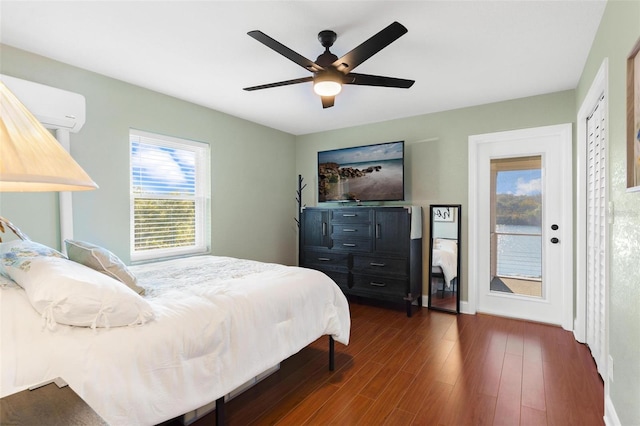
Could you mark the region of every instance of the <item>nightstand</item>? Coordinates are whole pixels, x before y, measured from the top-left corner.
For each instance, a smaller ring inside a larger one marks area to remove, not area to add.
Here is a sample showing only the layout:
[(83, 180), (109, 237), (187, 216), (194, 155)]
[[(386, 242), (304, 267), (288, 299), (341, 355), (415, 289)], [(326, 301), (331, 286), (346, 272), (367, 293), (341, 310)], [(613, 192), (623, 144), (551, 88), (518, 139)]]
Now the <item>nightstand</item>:
[(0, 399), (0, 425), (49, 425), (53, 426), (94, 425), (107, 425), (107, 423), (63, 381), (58, 379), (57, 380), (32, 390), (25, 390)]

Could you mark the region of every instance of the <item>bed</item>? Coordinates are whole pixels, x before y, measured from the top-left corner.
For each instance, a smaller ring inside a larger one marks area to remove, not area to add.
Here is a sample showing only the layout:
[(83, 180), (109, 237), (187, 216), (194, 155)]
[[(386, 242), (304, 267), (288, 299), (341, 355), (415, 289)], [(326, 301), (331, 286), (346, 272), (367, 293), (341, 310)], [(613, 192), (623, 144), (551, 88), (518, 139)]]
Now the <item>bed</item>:
[(441, 269), (444, 280), (444, 284), (446, 288), (450, 288), (455, 285), (455, 281), (457, 277), (457, 253), (458, 249), (456, 240), (441, 238), (434, 238), (433, 245), (432, 267), (439, 268)]
[[(337, 285), (323, 273), (314, 270), (226, 257), (198, 256), (124, 268), (130, 277), (135, 277), (135, 288), (118, 281), (118, 292), (127, 294), (106, 308), (108, 296), (103, 296), (98, 314), (83, 319), (82, 325), (68, 325), (60, 320), (70, 308), (65, 305), (87, 286), (73, 287), (65, 297), (55, 295), (60, 302), (38, 305), (37, 293), (65, 286), (69, 280), (55, 275), (76, 268), (71, 281), (93, 268), (68, 259), (41, 253), (33, 248), (28, 275), (40, 275), (37, 289), (21, 275), (24, 261), (9, 253), (23, 242), (0, 243), (4, 270), (0, 270), (1, 340), (0, 364), (2, 373), (0, 388), (1, 398), (32, 386), (60, 377), (111, 425), (144, 425), (161, 423), (215, 401), (292, 355), (325, 334), (345, 345), (349, 342), (350, 322), (348, 303)], [(127, 317), (114, 315), (116, 311), (133, 301), (139, 311)], [(99, 271), (99, 275), (109, 277), (109, 271)]]

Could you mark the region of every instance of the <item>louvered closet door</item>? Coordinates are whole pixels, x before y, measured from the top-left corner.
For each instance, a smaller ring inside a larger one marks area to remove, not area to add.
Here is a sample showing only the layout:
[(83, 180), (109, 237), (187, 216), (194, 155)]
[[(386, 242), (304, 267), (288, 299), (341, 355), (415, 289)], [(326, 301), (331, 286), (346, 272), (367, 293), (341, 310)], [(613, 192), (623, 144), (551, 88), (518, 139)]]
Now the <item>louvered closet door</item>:
[(606, 270), (606, 160), (605, 117), (602, 97), (593, 113), (587, 120), (588, 139), (587, 160), (587, 323), (587, 343), (590, 349), (601, 376), (605, 378), (606, 354), (606, 306), (605, 301), (606, 279), (607, 275)]

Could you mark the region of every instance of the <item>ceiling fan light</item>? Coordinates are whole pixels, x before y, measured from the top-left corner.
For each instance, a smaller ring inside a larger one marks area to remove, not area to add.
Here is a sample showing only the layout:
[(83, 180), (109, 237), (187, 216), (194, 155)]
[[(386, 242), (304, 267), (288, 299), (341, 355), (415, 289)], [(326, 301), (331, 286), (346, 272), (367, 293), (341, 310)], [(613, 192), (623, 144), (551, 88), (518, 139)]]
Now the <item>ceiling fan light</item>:
[(338, 82), (330, 80), (323, 80), (314, 82), (314, 91), (317, 95), (322, 96), (335, 96), (341, 92), (342, 85)]

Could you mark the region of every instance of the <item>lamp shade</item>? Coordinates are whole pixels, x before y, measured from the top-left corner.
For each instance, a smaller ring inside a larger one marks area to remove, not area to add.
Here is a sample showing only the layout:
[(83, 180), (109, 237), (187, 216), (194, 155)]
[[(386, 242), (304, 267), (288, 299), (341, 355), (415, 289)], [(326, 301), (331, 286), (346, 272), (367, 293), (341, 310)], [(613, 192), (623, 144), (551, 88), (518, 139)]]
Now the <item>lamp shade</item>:
[(65, 191), (90, 190), (98, 187), (95, 183), (53, 136), (27, 109), (1, 81), (0, 83), (0, 191), (8, 192)]

